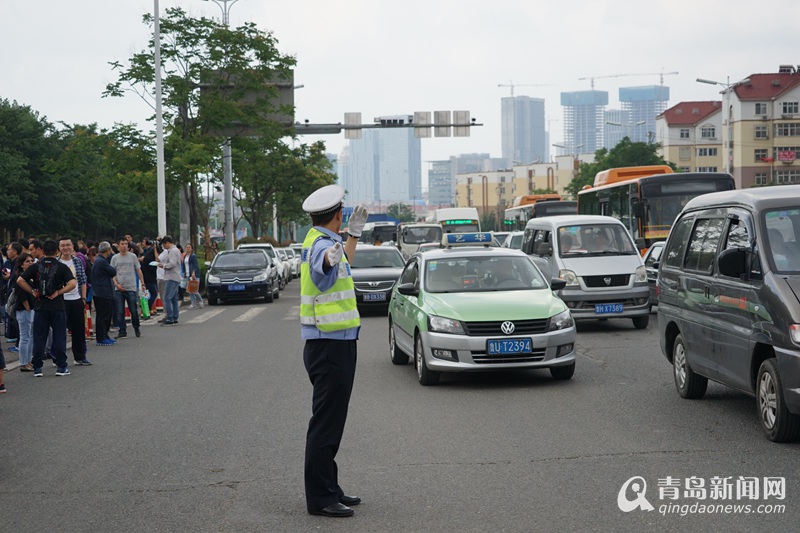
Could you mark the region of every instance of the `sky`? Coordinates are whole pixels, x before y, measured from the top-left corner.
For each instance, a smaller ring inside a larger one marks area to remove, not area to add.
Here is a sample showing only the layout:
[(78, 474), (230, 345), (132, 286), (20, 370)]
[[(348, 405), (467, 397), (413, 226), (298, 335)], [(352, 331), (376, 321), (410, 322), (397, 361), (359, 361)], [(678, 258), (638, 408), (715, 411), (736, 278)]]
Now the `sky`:
[[(663, 78), (670, 91), (670, 106), (685, 101), (720, 99), (719, 87), (695, 82), (696, 78), (735, 82), (754, 73), (776, 72), (780, 64), (800, 65), (800, 3), (796, 0), (763, 0), (757, 3), (743, 0), (490, 0), (239, 0), (229, 5), (231, 27), (251, 22), (276, 36), (280, 52), (296, 56), (295, 83), (304, 86), (295, 92), (296, 120), (317, 123), (344, 122), (344, 112), (361, 112), (363, 123), (371, 123), (374, 117), (437, 110), (469, 110), (481, 127), (472, 128), (470, 137), (422, 139), (422, 161), (446, 159), (453, 155), (478, 152), (501, 158), (500, 101), (511, 89), (497, 84), (516, 83), (514, 94), (544, 99), (552, 143), (562, 143), (560, 92), (590, 90), (590, 77), (595, 77), (595, 89), (609, 91), (609, 109), (619, 108), (618, 87), (659, 84), (659, 73), (679, 72)], [(95, 123), (108, 129), (118, 122), (138, 124), (141, 129), (154, 129), (146, 120), (153, 111), (137, 97), (101, 98), (105, 85), (117, 79), (108, 62), (125, 62), (135, 53), (145, 49), (151, 35), (141, 16), (154, 10), (154, 0), (21, 0), (4, 2), (0, 32), (0, 97), (29, 106), (52, 123), (82, 124)], [(179, 5), (191, 15), (221, 19), (221, 7), (208, 0), (160, 0), (160, 11)], [(347, 142), (342, 135), (302, 136), (300, 142), (325, 141), (329, 152), (338, 154)]]

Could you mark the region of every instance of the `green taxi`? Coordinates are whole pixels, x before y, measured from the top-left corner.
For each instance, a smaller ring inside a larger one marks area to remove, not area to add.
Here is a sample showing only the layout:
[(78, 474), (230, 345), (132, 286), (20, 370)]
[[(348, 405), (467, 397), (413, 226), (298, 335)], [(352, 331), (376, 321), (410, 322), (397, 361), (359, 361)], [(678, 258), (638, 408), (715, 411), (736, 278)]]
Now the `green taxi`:
[(547, 280), (526, 254), (518, 250), (491, 247), (491, 233), (449, 234), (442, 236), (442, 248), (414, 254), (407, 263), (392, 293), (389, 308), (389, 347), (391, 362), (403, 366), (412, 355), (421, 385), (436, 385), (442, 372), (452, 372), (547, 368), (555, 379), (569, 379), (574, 375), (576, 329), (570, 311), (554, 292), (564, 287), (565, 282), (559, 279)]

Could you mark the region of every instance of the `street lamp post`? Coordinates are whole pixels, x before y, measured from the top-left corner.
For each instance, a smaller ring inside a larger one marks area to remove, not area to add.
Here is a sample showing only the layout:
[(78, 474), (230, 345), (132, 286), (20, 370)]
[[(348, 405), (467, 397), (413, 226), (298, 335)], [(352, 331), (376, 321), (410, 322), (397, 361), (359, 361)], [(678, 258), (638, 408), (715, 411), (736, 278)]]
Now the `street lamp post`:
[(622, 123), (613, 121), (606, 121), (606, 124), (609, 125), (626, 128), (627, 136), (629, 140), (633, 141), (632, 137), (633, 133), (633, 127), (636, 126), (644, 125), (647, 121), (641, 120), (642, 121)]
[(723, 152), (726, 158), (726, 172), (732, 175), (732, 159), (733, 155), (732, 146), (732, 128), (730, 124), (730, 93), (738, 85), (750, 82), (750, 78), (746, 78), (734, 83), (730, 83), (730, 77), (728, 76), (725, 83), (712, 80), (697, 78), (696, 82), (720, 86), (724, 89), (719, 93), (725, 95), (725, 107), (723, 111), (724, 133), (723, 140)]
[(157, 179), (157, 208), (158, 230), (160, 236), (164, 236), (167, 232), (166, 203), (165, 170), (163, 128), (162, 91), (160, 47), (160, 12), (158, 0), (154, 0), (154, 58), (155, 80), (156, 127)]

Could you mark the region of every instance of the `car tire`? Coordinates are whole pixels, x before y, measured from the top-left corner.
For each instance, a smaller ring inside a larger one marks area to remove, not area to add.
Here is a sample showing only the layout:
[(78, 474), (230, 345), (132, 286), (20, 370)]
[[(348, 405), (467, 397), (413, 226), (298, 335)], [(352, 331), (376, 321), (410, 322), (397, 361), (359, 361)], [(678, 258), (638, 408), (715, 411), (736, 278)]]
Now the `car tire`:
[(789, 413), (785, 400), (782, 385), (782, 380), (778, 372), (774, 357), (762, 362), (757, 375), (756, 384), (756, 398), (759, 421), (763, 430), (769, 439), (774, 442), (792, 442), (800, 438), (800, 415)]
[(557, 380), (568, 380), (572, 378), (574, 374), (575, 368), (575, 361), (572, 364), (564, 366), (552, 367), (549, 368), (552, 377)]
[(674, 343), (672, 356), (673, 364), (673, 375), (677, 391), (681, 397), (688, 399), (699, 399), (703, 397), (706, 391), (708, 383), (708, 379), (692, 371), (687, 359), (687, 350), (682, 336), (680, 333), (676, 338)]
[(650, 318), (648, 310), (648, 315), (636, 317), (632, 318), (633, 325), (637, 329), (646, 329), (649, 323)]
[(415, 366), (417, 371), (419, 383), (424, 386), (435, 385), (439, 382), (440, 374), (437, 372), (429, 370), (425, 361), (424, 352), (421, 336), (418, 332), (415, 337), (415, 348), (414, 352)]
[(396, 365), (406, 365), (410, 357), (402, 351), (397, 345), (392, 322), (390, 319), (389, 324), (389, 353), (391, 362)]
[(274, 290), (272, 291), (274, 299), (279, 299), (280, 297), (280, 291), (274, 291)]
[(208, 300), (208, 302), (210, 306), (214, 306), (218, 305), (218, 299), (215, 297), (209, 297)]
[(274, 300), (274, 295), (272, 291), (270, 291), (265, 295), (264, 299), (265, 303), (272, 303)]

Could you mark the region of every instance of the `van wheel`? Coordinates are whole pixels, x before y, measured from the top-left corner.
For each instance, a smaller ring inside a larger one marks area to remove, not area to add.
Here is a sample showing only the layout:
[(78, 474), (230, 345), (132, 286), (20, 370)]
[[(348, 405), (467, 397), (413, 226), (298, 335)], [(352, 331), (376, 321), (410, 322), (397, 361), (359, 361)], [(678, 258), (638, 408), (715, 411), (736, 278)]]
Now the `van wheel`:
[(574, 374), (575, 368), (575, 361), (571, 364), (566, 366), (550, 367), (549, 369), (552, 377), (557, 380), (568, 380), (572, 378)]
[(408, 363), (409, 357), (397, 345), (392, 322), (390, 318), (389, 323), (389, 353), (391, 362), (396, 365), (404, 365)]
[(438, 384), (440, 376), (439, 372), (429, 370), (425, 362), (423, 347), (421, 337), (418, 332), (415, 338), (415, 351), (414, 355), (415, 361), (415, 365), (417, 370), (419, 383), (424, 386), (433, 385)]
[(646, 329), (649, 323), (649, 314), (645, 316), (636, 317), (632, 319), (633, 324), (636, 329)]
[(673, 357), (674, 379), (677, 391), (681, 397), (688, 399), (698, 399), (703, 397), (706, 391), (708, 383), (708, 379), (693, 372), (690, 367), (687, 358), (687, 353), (684, 341), (681, 334), (676, 337), (673, 349)]
[(759, 369), (756, 382), (756, 397), (760, 423), (768, 438), (774, 442), (791, 442), (796, 440), (800, 434), (800, 416), (790, 413), (787, 408), (784, 397), (781, 378), (777, 371), (775, 359), (764, 360)]

